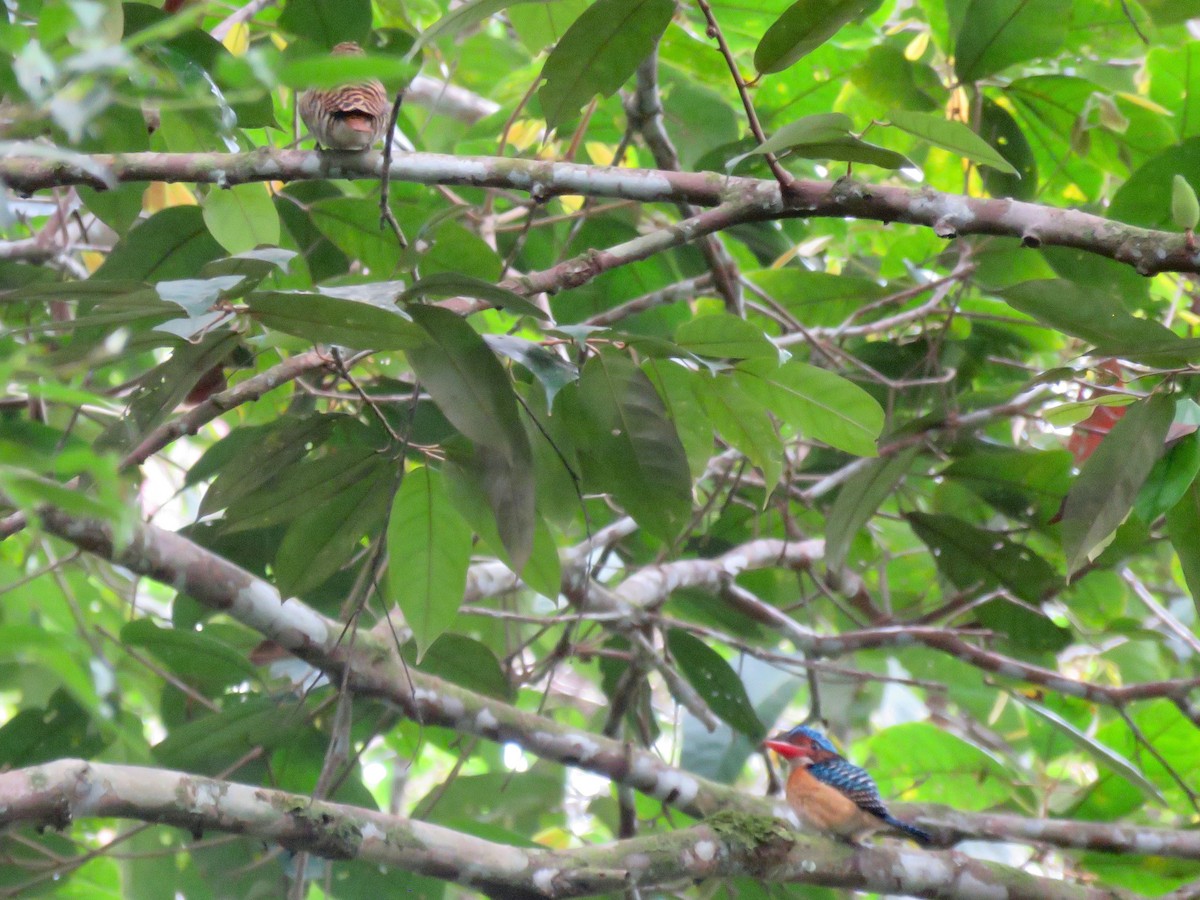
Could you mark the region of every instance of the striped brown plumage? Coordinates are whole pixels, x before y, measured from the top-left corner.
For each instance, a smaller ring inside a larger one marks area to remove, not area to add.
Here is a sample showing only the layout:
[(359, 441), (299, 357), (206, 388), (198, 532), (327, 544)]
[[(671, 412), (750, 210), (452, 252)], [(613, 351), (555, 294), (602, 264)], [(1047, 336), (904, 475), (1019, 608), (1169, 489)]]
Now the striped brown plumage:
[[(310, 89), (303, 92), (298, 101), (299, 113), (307, 128), (320, 147), (338, 150), (358, 151), (370, 148), (383, 137), (390, 118), (391, 101), (381, 82), (375, 78), (364, 82), (345, 85), (327, 90)], [(343, 42), (332, 48), (333, 55), (364, 55), (362, 50), (355, 42)]]

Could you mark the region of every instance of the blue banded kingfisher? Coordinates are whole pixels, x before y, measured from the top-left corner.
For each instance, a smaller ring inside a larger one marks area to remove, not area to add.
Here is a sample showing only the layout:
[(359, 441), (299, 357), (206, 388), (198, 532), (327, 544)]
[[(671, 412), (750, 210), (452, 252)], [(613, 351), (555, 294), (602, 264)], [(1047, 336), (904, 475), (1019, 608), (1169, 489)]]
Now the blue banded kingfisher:
[(877, 786), (868, 772), (845, 759), (825, 735), (813, 728), (801, 725), (765, 741), (765, 746), (779, 754), (790, 766), (785, 795), (788, 803), (803, 823), (812, 828), (835, 835), (856, 844), (871, 833), (888, 828), (904, 833), (924, 847), (933, 843), (932, 835), (891, 815), (881, 798)]

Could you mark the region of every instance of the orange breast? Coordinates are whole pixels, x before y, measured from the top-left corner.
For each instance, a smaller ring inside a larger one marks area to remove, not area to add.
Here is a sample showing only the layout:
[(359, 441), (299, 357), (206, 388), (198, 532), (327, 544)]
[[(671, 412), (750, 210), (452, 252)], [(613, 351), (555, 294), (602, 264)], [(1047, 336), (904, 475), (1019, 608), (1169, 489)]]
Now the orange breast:
[(815, 829), (847, 837), (855, 837), (882, 827), (882, 823), (874, 817), (860, 809), (853, 801), (834, 788), (814, 778), (805, 767), (797, 766), (789, 775), (786, 788), (786, 796), (789, 804), (805, 824)]

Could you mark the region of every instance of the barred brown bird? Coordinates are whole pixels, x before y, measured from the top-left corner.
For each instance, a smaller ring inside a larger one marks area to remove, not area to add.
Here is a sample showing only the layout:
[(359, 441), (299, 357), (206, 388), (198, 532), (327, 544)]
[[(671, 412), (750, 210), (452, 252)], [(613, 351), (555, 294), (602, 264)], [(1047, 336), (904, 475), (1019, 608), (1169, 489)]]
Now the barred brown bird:
[[(303, 92), (298, 101), (299, 113), (306, 126), (320, 147), (338, 150), (358, 151), (368, 149), (383, 137), (390, 118), (391, 101), (381, 82), (375, 78), (364, 82), (344, 85), (327, 90), (310, 89)], [(342, 42), (331, 49), (334, 55), (364, 55), (363, 51), (355, 42)]]

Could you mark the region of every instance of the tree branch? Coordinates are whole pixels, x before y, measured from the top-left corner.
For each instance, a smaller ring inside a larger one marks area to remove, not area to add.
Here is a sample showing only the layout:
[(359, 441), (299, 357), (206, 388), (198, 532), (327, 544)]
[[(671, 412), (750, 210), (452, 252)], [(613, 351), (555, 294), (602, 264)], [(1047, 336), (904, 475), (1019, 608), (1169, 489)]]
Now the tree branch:
[[(787, 817), (785, 807), (674, 768), (650, 753), (468, 691), (400, 664), (386, 635), (359, 633), (350, 648), (342, 637), (342, 626), (295, 599), (284, 600), (273, 586), (180, 536), (150, 525), (137, 526), (129, 543), (115, 550), (108, 525), (48, 508), (40, 513), (46, 529), (84, 550), (180, 590), (205, 605), (223, 611), (326, 673), (334, 683), (346, 683), (352, 693), (391, 702), (416, 722), (444, 726), (493, 741), (515, 743), (540, 758), (590, 771), (673, 805), (690, 816), (705, 817), (725, 809), (758, 816)], [(1096, 849), (1200, 858), (1200, 835), (1121, 824), (1104, 832), (1089, 828), (1095, 824), (1034, 820), (983, 814), (949, 813), (947, 842), (967, 836), (1039, 841), (1075, 847), (1083, 840)], [(917, 819), (935, 831), (942, 827), (942, 810), (925, 808)], [(621, 520), (605, 538), (625, 533)]]
[(209, 830), (250, 836), (291, 849), (337, 860), (356, 860), (384, 864), (515, 898), (569, 898), (629, 888), (653, 888), (678, 881), (748, 875), (769, 882), (796, 882), (912, 896), (989, 900), (998, 895), (1009, 899), (1099, 900), (1120, 894), (1035, 875), (953, 852), (936, 853), (890, 844), (873, 848), (856, 848), (797, 832), (761, 816), (720, 816), (696, 827), (608, 844), (560, 851), (502, 845), (428, 823), (284, 792), (167, 770), (70, 760), (62, 760), (0, 774), (0, 825), (28, 823), (61, 828), (80, 818), (127, 818), (185, 828), (196, 834)]
[[(716, 174), (602, 167), (524, 159), (409, 153), (394, 160), (390, 180), (424, 184), (461, 185), (527, 191), (540, 200), (560, 194), (611, 197), (647, 202), (684, 202), (710, 207), (729, 201), (754, 203), (761, 219), (799, 217), (847, 217), (927, 226), (946, 239), (972, 234), (1017, 237), (1026, 247), (1055, 246), (1071, 247), (1121, 262), (1146, 275), (1162, 272), (1200, 273), (1200, 259), (1188, 246), (1186, 235), (1136, 227), (1080, 212), (1007, 199), (974, 198), (932, 190), (858, 184), (845, 178), (839, 181), (793, 180), (785, 199), (777, 182)], [(101, 190), (113, 183), (152, 181), (208, 183), (225, 186), (256, 181), (322, 179), (379, 179), (382, 158), (375, 152), (318, 153), (314, 151), (262, 149), (246, 153), (140, 153), (57, 159), (11, 157), (0, 161), (0, 180), (22, 194), (66, 184), (86, 184)]]

